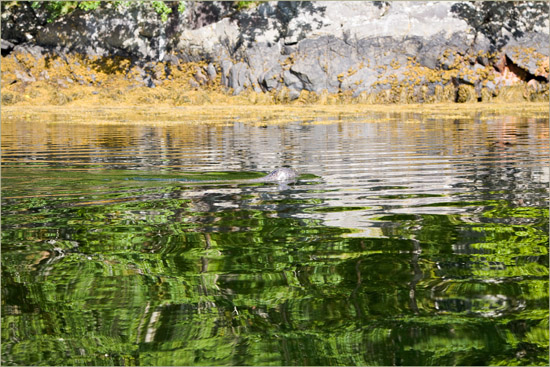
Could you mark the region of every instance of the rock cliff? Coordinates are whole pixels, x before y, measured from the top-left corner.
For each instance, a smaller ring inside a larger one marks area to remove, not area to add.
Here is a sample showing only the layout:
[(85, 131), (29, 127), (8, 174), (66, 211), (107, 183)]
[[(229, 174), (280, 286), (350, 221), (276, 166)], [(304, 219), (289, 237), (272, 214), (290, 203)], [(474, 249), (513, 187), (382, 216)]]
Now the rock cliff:
[[(179, 11), (176, 2), (165, 2), (173, 11), (164, 22), (150, 5), (142, 2), (119, 4), (107, 1), (93, 11), (76, 10), (49, 23), (45, 12), (31, 7), (28, 1), (9, 6), (2, 2), (2, 54), (4, 58), (28, 53), (36, 58), (56, 55), (62, 58), (72, 54), (84, 55), (88, 58), (116, 58), (128, 60), (133, 71), (126, 74), (152, 88), (166, 82), (165, 73), (158, 73), (157, 64), (173, 66), (191, 62), (200, 64), (185, 82), (194, 89), (217, 78), (227, 93), (238, 94), (247, 91), (276, 94), (288, 100), (298, 99), (305, 94), (337, 94), (383, 102), (436, 101), (446, 94), (456, 101), (491, 98), (506, 86), (524, 83), (527, 92), (548, 94), (549, 23), (547, 2), (306, 2), (299, 2), (253, 2), (250, 8), (238, 11), (234, 2), (188, 2), (185, 11)], [(16, 81), (29, 82), (45, 78), (24, 68), (13, 74)]]

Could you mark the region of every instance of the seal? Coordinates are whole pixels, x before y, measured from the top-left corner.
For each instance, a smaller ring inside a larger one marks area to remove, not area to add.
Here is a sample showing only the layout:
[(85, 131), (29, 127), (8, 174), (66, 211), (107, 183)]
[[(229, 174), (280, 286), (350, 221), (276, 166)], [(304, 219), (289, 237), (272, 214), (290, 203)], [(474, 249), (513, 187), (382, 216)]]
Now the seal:
[(292, 168), (282, 167), (283, 168), (278, 168), (274, 170), (265, 176), (256, 179), (246, 180), (246, 182), (272, 182), (287, 183), (296, 181), (298, 175), (296, 171)]

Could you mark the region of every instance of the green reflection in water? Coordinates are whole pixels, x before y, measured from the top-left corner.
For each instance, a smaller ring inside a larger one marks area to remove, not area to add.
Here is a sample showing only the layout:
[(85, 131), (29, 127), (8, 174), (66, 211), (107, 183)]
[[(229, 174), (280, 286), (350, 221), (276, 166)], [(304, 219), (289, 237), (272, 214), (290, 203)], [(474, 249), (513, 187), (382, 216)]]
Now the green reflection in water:
[[(322, 199), (292, 196), (293, 191), (255, 190), (253, 186), (189, 186), (182, 183), (127, 180), (137, 175), (130, 171), (77, 172), (61, 171), (49, 176), (31, 169), (3, 169), (2, 242), (2, 364), (51, 365), (358, 365), (462, 365), (513, 364), (544, 365), (548, 363), (548, 212), (545, 208), (512, 206), (505, 200), (482, 200), (429, 204), (423, 207), (479, 208), (463, 214), (389, 214), (369, 217), (371, 224), (380, 227), (381, 237), (353, 237), (355, 230), (326, 225), (315, 215), (368, 211), (370, 207), (324, 206)], [(219, 174), (215, 177), (250, 178), (254, 175)], [(390, 198), (408, 198), (412, 195), (395, 195)]]

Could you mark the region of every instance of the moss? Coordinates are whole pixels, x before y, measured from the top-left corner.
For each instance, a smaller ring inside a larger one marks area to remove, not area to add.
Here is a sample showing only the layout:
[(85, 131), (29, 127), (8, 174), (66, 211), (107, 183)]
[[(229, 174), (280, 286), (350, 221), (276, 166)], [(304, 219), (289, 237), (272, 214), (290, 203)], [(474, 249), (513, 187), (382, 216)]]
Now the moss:
[(525, 92), (524, 87), (520, 86), (508, 86), (500, 89), (499, 93), (496, 97), (499, 101), (504, 102), (512, 102), (523, 101), (525, 98)]
[(239, 11), (240, 11), (255, 7), (261, 2), (259, 1), (234, 1), (233, 6)]
[(456, 100), (459, 104), (460, 103), (472, 102), (477, 100), (477, 95), (473, 86), (463, 84), (458, 87)]
[(8, 92), (6, 93), (2, 93), (1, 97), (1, 101), (2, 105), (10, 105), (15, 104), (21, 100), (21, 96), (17, 94)]
[(284, 87), (277, 91), (274, 91), (273, 96), (273, 102), (276, 104), (286, 104), (290, 102), (291, 101), (290, 96), (290, 90), (286, 87)]
[(493, 94), (490, 90), (486, 88), (482, 88), (481, 93), (481, 98), (482, 102), (491, 102), (493, 99)]
[(64, 93), (59, 91), (55, 91), (57, 92), (54, 92), (50, 99), (50, 103), (54, 105), (58, 105), (58, 106), (67, 104), (73, 100), (71, 97)]

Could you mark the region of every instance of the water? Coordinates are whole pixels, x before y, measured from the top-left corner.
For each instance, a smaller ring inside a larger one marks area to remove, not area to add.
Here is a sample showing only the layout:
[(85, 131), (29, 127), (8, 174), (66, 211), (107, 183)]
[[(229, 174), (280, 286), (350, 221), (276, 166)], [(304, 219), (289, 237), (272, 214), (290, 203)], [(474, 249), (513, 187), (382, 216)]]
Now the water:
[[(160, 123), (115, 125), (53, 122), (14, 118), (2, 121), (2, 365), (39, 365), (548, 365), (548, 196), (549, 168), (548, 112), (533, 116), (491, 113), (453, 117), (406, 114), (374, 114), (361, 118), (292, 119), (286, 123), (228, 121), (214, 124)], [(290, 186), (227, 181), (258, 177), (281, 165), (293, 167), (301, 173), (299, 182)], [(205, 180), (209, 183), (177, 181), (172, 178)]]

